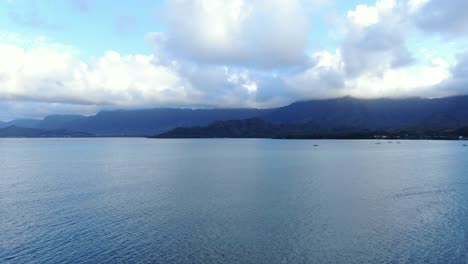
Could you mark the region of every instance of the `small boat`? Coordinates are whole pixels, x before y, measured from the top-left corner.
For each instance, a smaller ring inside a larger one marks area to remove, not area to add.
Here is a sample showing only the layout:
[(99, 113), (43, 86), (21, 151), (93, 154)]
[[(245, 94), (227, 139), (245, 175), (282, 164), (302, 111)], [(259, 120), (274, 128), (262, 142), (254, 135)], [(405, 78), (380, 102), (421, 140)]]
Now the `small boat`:
[(314, 143), (314, 147), (320, 146), (315, 144)]

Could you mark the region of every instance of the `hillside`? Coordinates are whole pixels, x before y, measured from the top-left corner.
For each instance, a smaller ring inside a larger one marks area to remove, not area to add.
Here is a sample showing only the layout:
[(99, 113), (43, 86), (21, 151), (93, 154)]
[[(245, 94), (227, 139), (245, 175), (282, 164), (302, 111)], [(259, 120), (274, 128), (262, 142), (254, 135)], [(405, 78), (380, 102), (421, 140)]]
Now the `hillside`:
[(206, 126), (199, 126), (188, 128), (177, 128), (152, 137), (155, 138), (267, 138), (290, 139), (395, 139), (395, 140), (408, 139), (454, 140), (464, 139), (468, 139), (468, 126), (454, 130), (435, 130), (413, 129), (368, 130), (365, 129), (353, 130), (318, 131), (306, 124), (272, 124), (261, 119), (255, 118), (256, 119), (218, 121)]
[(254, 119), (235, 120), (221, 121), (217, 121), (207, 126), (198, 126), (190, 128), (177, 128), (154, 137), (158, 138), (259, 138), (270, 137), (280, 130), (280, 126), (269, 123), (261, 119), (253, 118)]
[(315, 125), (318, 131), (339, 130), (372, 129), (387, 129), (416, 128), (445, 129), (461, 127), (468, 125), (468, 96), (459, 96), (436, 99), (424, 99), (420, 98), (398, 99), (358, 99), (349, 97), (334, 99), (297, 102), (287, 106), (279, 108), (266, 115), (263, 119), (275, 123), (307, 123)]

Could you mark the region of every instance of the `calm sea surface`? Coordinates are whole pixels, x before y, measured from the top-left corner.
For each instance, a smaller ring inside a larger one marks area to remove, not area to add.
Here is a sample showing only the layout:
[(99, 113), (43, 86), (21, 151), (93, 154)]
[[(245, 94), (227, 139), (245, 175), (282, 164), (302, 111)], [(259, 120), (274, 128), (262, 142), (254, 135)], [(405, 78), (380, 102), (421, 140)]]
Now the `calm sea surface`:
[(0, 263), (468, 263), (468, 148), (459, 141), (403, 141), (399, 144), (382, 141), (335, 141), (237, 140), (222, 139), (202, 140), (100, 139), (1, 139), (0, 144)]

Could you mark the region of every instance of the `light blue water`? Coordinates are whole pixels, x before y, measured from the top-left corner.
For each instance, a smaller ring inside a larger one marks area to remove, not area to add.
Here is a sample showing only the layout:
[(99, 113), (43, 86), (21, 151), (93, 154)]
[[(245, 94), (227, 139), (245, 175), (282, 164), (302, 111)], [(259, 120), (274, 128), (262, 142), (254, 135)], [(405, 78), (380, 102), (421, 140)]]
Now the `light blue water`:
[(468, 148), (455, 141), (404, 141), (400, 144), (368, 141), (205, 140), (97, 139), (0, 139), (0, 262), (13, 263), (468, 263)]

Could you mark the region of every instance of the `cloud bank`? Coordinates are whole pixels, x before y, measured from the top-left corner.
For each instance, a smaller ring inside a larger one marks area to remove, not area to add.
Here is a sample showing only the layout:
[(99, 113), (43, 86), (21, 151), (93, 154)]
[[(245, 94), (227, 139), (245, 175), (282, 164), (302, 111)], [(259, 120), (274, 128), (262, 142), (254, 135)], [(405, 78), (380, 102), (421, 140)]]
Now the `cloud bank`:
[[(310, 37), (315, 28), (312, 19), (322, 7), (328, 1), (284, 0), (228, 0), (221, 2), (214, 0), (167, 0), (164, 14), (167, 27), (163, 32), (150, 32), (146, 37), (155, 54), (121, 54), (111, 50), (97, 57), (86, 59), (80, 57), (78, 47), (71, 47), (46, 40), (25, 43), (5, 33), (0, 35), (0, 108), (13, 110), (12, 101), (26, 109), (28, 104), (42, 107), (46, 113), (48, 104), (50, 113), (69, 110), (87, 113), (106, 107), (122, 108), (172, 106), (197, 107), (203, 106), (226, 107), (268, 107), (282, 105), (299, 99), (322, 98), (350, 95), (362, 97), (403, 96), (441, 96), (466, 93), (468, 88), (468, 52), (456, 53), (454, 61), (436, 56), (429, 60), (421, 60), (411, 42), (411, 35), (420, 35), (424, 38), (444, 38), (466, 41), (468, 14), (461, 1), (417, 0), (404, 1), (380, 0), (371, 5), (359, 5), (343, 14), (340, 23), (338, 46), (335, 50), (310, 48), (315, 40)], [(90, 1), (70, 1), (76, 9), (85, 12), (91, 8)]]

